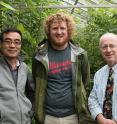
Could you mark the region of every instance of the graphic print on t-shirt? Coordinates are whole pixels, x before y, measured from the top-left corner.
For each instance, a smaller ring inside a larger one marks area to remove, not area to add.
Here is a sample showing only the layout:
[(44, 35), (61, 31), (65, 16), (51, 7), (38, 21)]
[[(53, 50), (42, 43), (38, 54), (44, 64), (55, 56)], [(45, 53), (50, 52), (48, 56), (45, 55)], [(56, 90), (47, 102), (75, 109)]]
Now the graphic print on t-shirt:
[(71, 67), (71, 61), (69, 60), (65, 60), (67, 61), (59, 62), (49, 62), (49, 74), (57, 74), (62, 71), (66, 71), (70, 69)]

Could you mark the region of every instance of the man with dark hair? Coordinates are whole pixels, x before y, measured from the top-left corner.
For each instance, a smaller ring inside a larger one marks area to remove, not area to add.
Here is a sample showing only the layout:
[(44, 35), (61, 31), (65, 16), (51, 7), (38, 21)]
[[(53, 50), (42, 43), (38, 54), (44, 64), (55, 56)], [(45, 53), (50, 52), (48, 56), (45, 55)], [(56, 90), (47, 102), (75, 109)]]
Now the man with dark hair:
[(19, 61), (19, 56), (21, 48), (22, 42), (22, 33), (18, 30), (14, 28), (10, 28), (5, 30), (1, 33), (0, 40), (0, 49), (2, 56), (1, 54), (0, 61), (0, 124), (4, 123), (5, 124), (31, 124), (31, 120), (33, 113), (33, 107), (31, 102), (35, 101), (34, 100), (34, 83), (29, 69), (25, 63), (20, 60)]
[(48, 17), (45, 23), (45, 32), (48, 38), (44, 41), (43, 41), (38, 45), (38, 49), (33, 60), (33, 76), (36, 83), (36, 93), (35, 116), (37, 124), (89, 124), (88, 120), (90, 115), (88, 112), (87, 107), (87, 101), (85, 88), (88, 86), (90, 73), (88, 60), (86, 51), (83, 49), (79, 47), (74, 46), (71, 39), (73, 34), (75, 25), (74, 21), (71, 16), (68, 15), (60, 12), (52, 15)]

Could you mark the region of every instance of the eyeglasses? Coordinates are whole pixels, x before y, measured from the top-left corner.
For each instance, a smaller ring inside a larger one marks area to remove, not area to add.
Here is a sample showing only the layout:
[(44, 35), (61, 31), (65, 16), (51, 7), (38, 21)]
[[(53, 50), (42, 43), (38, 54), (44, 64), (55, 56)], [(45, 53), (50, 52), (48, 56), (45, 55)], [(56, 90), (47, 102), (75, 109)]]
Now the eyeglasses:
[(15, 41), (9, 40), (4, 40), (3, 42), (7, 45), (9, 46), (13, 44), (16, 46), (20, 46), (22, 42), (19, 40), (13, 40)]
[(113, 49), (117, 47), (117, 45), (109, 44), (111, 45), (103, 45), (99, 47), (103, 50), (107, 50), (108, 48)]

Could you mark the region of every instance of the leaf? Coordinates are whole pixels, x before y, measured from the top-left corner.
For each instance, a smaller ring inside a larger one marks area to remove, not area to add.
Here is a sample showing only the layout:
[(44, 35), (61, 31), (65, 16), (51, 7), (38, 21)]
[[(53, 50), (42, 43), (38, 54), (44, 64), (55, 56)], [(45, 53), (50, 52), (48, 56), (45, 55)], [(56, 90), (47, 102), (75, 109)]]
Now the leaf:
[(0, 5), (1, 5), (7, 8), (8, 9), (13, 10), (11, 11), (15, 11), (17, 10), (8, 4), (2, 1), (0, 1)]
[(23, 34), (25, 31), (25, 29), (22, 23), (19, 23), (17, 26), (17, 27)]

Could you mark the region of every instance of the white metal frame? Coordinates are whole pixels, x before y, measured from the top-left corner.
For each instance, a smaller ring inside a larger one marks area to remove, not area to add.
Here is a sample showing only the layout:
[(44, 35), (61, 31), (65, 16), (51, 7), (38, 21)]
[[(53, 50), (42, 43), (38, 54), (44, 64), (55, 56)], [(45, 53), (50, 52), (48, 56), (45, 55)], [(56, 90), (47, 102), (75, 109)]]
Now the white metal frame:
[(56, 8), (60, 9), (59, 8), (63, 9), (72, 8), (117, 8), (117, 4), (113, 5), (55, 5), (45, 6), (41, 5), (43, 6), (38, 6), (38, 8), (39, 8), (43, 9), (41, 8), (50, 9), (56, 9), (54, 8), (58, 9)]

